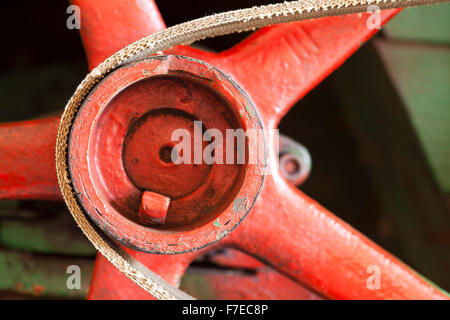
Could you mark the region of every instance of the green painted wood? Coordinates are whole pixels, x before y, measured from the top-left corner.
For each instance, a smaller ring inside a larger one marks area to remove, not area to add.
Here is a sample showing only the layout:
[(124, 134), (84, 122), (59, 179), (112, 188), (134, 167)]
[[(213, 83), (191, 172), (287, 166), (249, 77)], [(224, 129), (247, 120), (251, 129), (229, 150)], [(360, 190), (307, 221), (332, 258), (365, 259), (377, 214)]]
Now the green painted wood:
[[(77, 256), (85, 256), (94, 257), (96, 253), (95, 249), (76, 225), (69, 213), (64, 211), (49, 215), (35, 214), (33, 218), (23, 219), (0, 218), (0, 246), (13, 249), (44, 253)], [(15, 213), (16, 217), (21, 216), (20, 211)]]
[[(94, 260), (81, 258), (69, 257), (57, 257), (46, 255), (31, 254), (23, 252), (9, 251), (2, 249), (0, 251), (0, 276), (0, 290), (43, 297), (72, 298), (81, 299), (86, 297), (88, 292), (93, 270)], [(80, 267), (81, 273), (81, 285), (80, 289), (68, 289), (67, 284), (67, 278), (72, 275), (66, 271), (69, 265), (76, 265)]]
[(181, 280), (180, 289), (195, 297), (200, 300), (216, 300), (219, 298), (215, 294), (213, 289), (212, 289), (208, 280), (206, 272), (200, 273), (196, 272), (188, 268)]
[(377, 40), (375, 43), (385, 65), (391, 80), (408, 110), (409, 115), (415, 128), (433, 172), (441, 187), (445, 192), (450, 193), (450, 63), (450, 49), (443, 47), (416, 45), (381, 40)]
[(387, 24), (383, 27), (383, 31), (388, 38), (405, 41), (422, 42), (430, 42), (448, 44), (450, 43), (450, 3), (436, 5), (408, 8), (405, 9)]

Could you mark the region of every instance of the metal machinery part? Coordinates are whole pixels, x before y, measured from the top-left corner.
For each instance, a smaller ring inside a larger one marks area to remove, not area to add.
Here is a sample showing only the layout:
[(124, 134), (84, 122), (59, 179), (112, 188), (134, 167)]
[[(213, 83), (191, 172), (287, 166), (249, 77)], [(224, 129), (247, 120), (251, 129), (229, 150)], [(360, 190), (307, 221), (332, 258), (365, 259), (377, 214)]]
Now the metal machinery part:
[[(213, 128), (219, 130), (225, 138), (226, 129), (236, 129), (242, 126), (246, 129), (262, 130), (261, 122), (251, 102), (227, 76), (211, 66), (195, 60), (173, 55), (154, 57), (131, 64), (109, 75), (89, 97), (77, 116), (72, 129), (69, 147), (69, 163), (71, 175), (78, 198), (89, 215), (108, 235), (122, 244), (141, 251), (163, 254), (173, 254), (193, 251), (220, 240), (235, 228), (252, 207), (263, 181), (265, 158), (253, 165), (238, 164), (236, 160), (231, 164), (208, 164), (202, 159), (195, 159), (196, 139), (200, 142), (199, 148), (203, 150), (209, 143), (202, 140), (202, 129)], [(172, 138), (173, 131), (182, 129), (188, 132), (193, 141), (188, 141), (192, 155), (189, 163), (177, 164), (171, 162), (171, 154), (175, 144)], [(155, 224), (147, 223), (141, 219), (145, 214), (139, 208), (145, 205), (144, 201), (150, 201), (149, 208), (158, 211), (158, 204), (165, 215), (163, 223)], [(254, 152), (260, 147), (265, 157), (264, 139), (247, 139), (247, 150)], [(162, 196), (170, 199), (170, 207), (155, 200)], [(201, 121), (202, 127), (196, 128), (195, 121)], [(223, 159), (227, 150), (224, 139)], [(234, 158), (238, 155), (233, 148)], [(201, 133), (196, 137), (196, 129)]]
[[(120, 248), (103, 234), (87, 231), (88, 224), (78, 221), (82, 228), (99, 243), (120, 255), (108, 256), (137, 283), (158, 298), (189, 298), (164, 282), (177, 286), (185, 269), (196, 258), (218, 248), (237, 248), (270, 264), (277, 270), (327, 298), (346, 299), (448, 299), (447, 295), (286, 181), (278, 169), (273, 141), (248, 141), (248, 149), (264, 147), (267, 157), (253, 166), (189, 166), (179, 170), (163, 159), (172, 125), (192, 130), (192, 119), (202, 120), (206, 127), (274, 129), (292, 105), (338, 66), (376, 31), (366, 27), (367, 14), (350, 14), (265, 27), (231, 49), (218, 54), (180, 45), (167, 49), (155, 56), (144, 59), (124, 60), (102, 75), (102, 82), (94, 72), (95, 88), (91, 86), (81, 101), (83, 105), (73, 118), (64, 117), (71, 121), (65, 132), (68, 138), (68, 169), (76, 197), (72, 208), (80, 206), (103, 231), (125, 247)], [(14, 183), (1, 191), (0, 198), (61, 199), (52, 157), (59, 117), (2, 126), (8, 134), (0, 136), (9, 141), (19, 141), (9, 160), (2, 163)], [(91, 69), (115, 52), (136, 40), (165, 28), (154, 2), (150, 0), (137, 2), (73, 0), (83, 11), (81, 34)], [(111, 298), (151, 298), (149, 294), (122, 274), (100, 254), (96, 263), (90, 294), (90, 299)], [(371, 290), (366, 284), (368, 267), (376, 265), (380, 270), (383, 284), (381, 290)], [(306, 176), (302, 168), (308, 169), (308, 160), (302, 160), (299, 173), (289, 179), (294, 183), (301, 183)], [(42, 154), (39, 171), (29, 166), (29, 157)], [(381, 11), (382, 24), (394, 16), (399, 9)], [(288, 163), (306, 155), (303, 149), (299, 158), (287, 156), (280, 147), (282, 164)], [(145, 219), (148, 214), (158, 216), (159, 226)], [(159, 206), (149, 214), (145, 207), (146, 201)], [(39, 137), (40, 145), (27, 139), (31, 134)], [(31, 156), (16, 159), (17, 150)], [(16, 179), (15, 171), (27, 179)], [(150, 253), (179, 253), (167, 256)], [(147, 141), (148, 135), (159, 138)], [(60, 128), (60, 143), (64, 133)]]
[(279, 141), (280, 144), (279, 149), (279, 168), (282, 175), (290, 182), (297, 186), (299, 186), (304, 183), (310, 174), (312, 162), (310, 154), (306, 148), (302, 145), (293, 140), (286, 136), (280, 134)]

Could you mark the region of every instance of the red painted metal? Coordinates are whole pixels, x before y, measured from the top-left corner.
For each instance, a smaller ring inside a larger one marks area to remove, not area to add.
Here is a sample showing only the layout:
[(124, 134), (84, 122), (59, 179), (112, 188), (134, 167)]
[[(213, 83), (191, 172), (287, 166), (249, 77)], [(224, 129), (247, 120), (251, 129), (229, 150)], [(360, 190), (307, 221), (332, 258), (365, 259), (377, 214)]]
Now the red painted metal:
[[(267, 177), (260, 195), (251, 213), (230, 236), (222, 240), (217, 246), (237, 247), (259, 258), (280, 271), (326, 297), (336, 299), (444, 299), (448, 297), (402, 263), (298, 190), (285, 182), (276, 169), (272, 167), (273, 175)], [(370, 266), (379, 267), (381, 278), (381, 289), (372, 289), (366, 284), (370, 275), (368, 271)], [(139, 291), (137, 286), (123, 276), (115, 275)], [(106, 274), (114, 268), (104, 263), (102, 273)], [(114, 296), (113, 292), (119, 288), (112, 285), (109, 289), (110, 298)]]
[[(266, 177), (260, 194), (250, 214), (233, 233), (212, 247), (186, 254), (171, 256), (153, 255), (126, 249), (134, 256), (168, 281), (176, 285), (190, 262), (207, 251), (221, 247), (236, 247), (266, 262), (275, 269), (326, 297), (340, 299), (449, 299), (446, 295), (434, 287), (402, 263), (284, 180), (274, 164), (275, 154), (272, 141), (268, 141), (268, 156), (271, 160), (270, 175)], [(367, 14), (310, 20), (265, 28), (257, 32), (234, 48), (218, 54), (180, 46), (165, 52), (185, 55), (206, 61), (224, 71), (240, 84), (251, 97), (260, 112), (267, 129), (274, 128), (292, 105), (334, 70), (368, 38), (375, 32), (366, 28)], [(99, 1), (73, 1), (82, 8), (82, 35), (91, 68), (118, 49), (141, 37), (165, 27), (153, 1), (132, 1), (122, 5), (119, 0), (105, 2)], [(97, 262), (90, 298), (149, 298), (148, 294), (122, 275), (100, 256)], [(21, 195), (34, 197), (38, 193), (28, 186), (14, 187), (12, 182), (18, 174), (9, 168), (17, 168), (11, 157), (3, 166), (2, 172), (9, 172), (9, 181), (2, 189), (12, 189), (2, 193), (22, 192), (20, 188), (29, 188)], [(56, 180), (49, 177), (54, 174), (54, 167), (40, 169), (42, 177), (24, 169), (23, 176), (40, 183), (43, 176), (44, 185), (57, 187)], [(367, 287), (368, 269), (371, 265), (379, 267), (381, 278), (381, 286), (378, 290)], [(53, 153), (44, 148), (42, 154), (25, 163), (36, 163), (37, 158), (53, 166)], [(7, 135), (0, 133), (0, 139), (7, 149), (20, 151), (11, 153), (17, 160), (22, 150), (15, 145), (11, 148)], [(393, 16), (398, 10), (388, 10), (381, 13), (383, 23)], [(28, 143), (30, 150), (36, 147)], [(51, 141), (47, 136), (43, 141)], [(19, 134), (20, 139), (27, 137)]]
[(203, 287), (196, 289), (200, 291), (205, 291), (212, 295), (215, 299), (235, 300), (280, 300), (284, 299), (297, 300), (319, 300), (323, 299), (319, 295), (304, 287), (297, 282), (265, 265), (256, 259), (242, 252), (232, 249), (224, 249), (208, 255), (208, 259), (226, 270), (204, 269), (199, 269), (193, 268), (188, 272), (202, 278), (205, 283), (206, 288)]
[[(107, 261), (100, 253), (97, 257), (89, 294), (88, 299), (95, 300), (119, 299), (136, 300), (155, 300), (152, 296), (138, 286), (125, 276), (116, 268)], [(124, 247), (124, 249), (131, 255), (174, 286), (179, 286), (183, 274), (190, 263), (202, 253), (202, 250), (192, 252), (183, 254), (173, 255), (161, 255), (149, 254), (142, 252), (132, 250)]]
[(217, 273), (213, 271), (204, 273), (203, 277), (207, 287), (203, 289), (210, 291), (214, 298), (220, 300), (322, 300), (321, 297), (292, 280), (285, 276), (269, 268), (262, 268), (254, 270), (254, 274), (241, 274), (238, 270), (237, 272)]
[(139, 223), (145, 225), (164, 225), (169, 207), (170, 203), (170, 198), (162, 195), (158, 193), (147, 191), (143, 191), (142, 195), (137, 218)]
[[(242, 274), (237, 272), (218, 273), (211, 269), (211, 272), (205, 271), (204, 278), (208, 287), (199, 289), (208, 291), (214, 297), (218, 299), (284, 299), (317, 300), (322, 298), (296, 282), (266, 266), (257, 260), (236, 250), (227, 250), (220, 253), (214, 253), (210, 259), (219, 266), (227, 268), (250, 269), (255, 274)], [(96, 261), (92, 283), (88, 299), (98, 300), (119, 299), (128, 299), (132, 300), (145, 299), (154, 299), (154, 298), (125, 277), (100, 254)], [(129, 253), (163, 277), (167, 281), (176, 286), (180, 284), (182, 276), (192, 261), (205, 253), (205, 249), (198, 251), (180, 255), (166, 255), (160, 256), (147, 254), (140, 252), (128, 250)]]
[[(368, 29), (366, 25), (368, 14), (354, 14), (350, 15), (323, 18), (273, 26), (264, 28), (254, 33), (242, 42), (228, 50), (218, 53), (206, 52), (185, 46), (180, 46), (167, 51), (165, 53), (181, 54), (199, 59), (212, 64), (233, 77), (245, 90), (252, 98), (268, 128), (275, 127), (278, 122), (296, 102), (304, 96), (340, 65), (377, 31)], [(399, 11), (398, 9), (381, 11), (380, 21), (383, 25)]]
[[(251, 300), (258, 299), (279, 300), (283, 299), (306, 300), (318, 300), (322, 299), (320, 296), (286, 276), (274, 270), (255, 258), (238, 250), (232, 249), (225, 249), (214, 252), (208, 255), (208, 259), (219, 266), (229, 269), (232, 272), (217, 272), (213, 269), (204, 271), (208, 287), (217, 299), (236, 299)], [(242, 273), (241, 269), (247, 271)]]
[[(195, 149), (197, 137), (194, 120), (202, 120), (202, 127), (218, 129), (225, 138), (227, 129), (262, 130), (261, 123), (254, 110), (250, 100), (223, 74), (210, 66), (195, 60), (172, 56), (159, 56), (132, 64), (113, 72), (91, 93), (75, 119), (71, 132), (69, 146), (69, 165), (74, 187), (80, 201), (92, 219), (109, 235), (123, 244), (147, 252), (172, 254), (194, 250), (221, 239), (233, 230), (245, 216), (255, 200), (262, 184), (264, 163), (259, 161), (254, 164), (207, 164), (203, 161), (198, 165), (191, 156), (189, 164), (169, 165), (160, 158), (160, 150), (172, 143), (172, 135), (175, 130), (183, 129), (190, 134), (191, 151)], [(149, 228), (138, 223), (137, 215), (142, 195), (144, 190), (156, 192), (171, 198), (171, 203), (163, 226)], [(258, 148), (265, 148), (257, 138), (247, 137), (247, 154), (258, 154)], [(223, 139), (223, 151), (228, 147)]]
[(59, 118), (53, 117), (51, 118), (4, 124), (0, 124), (0, 148), (1, 152), (0, 171), (0, 199), (44, 199), (55, 200), (63, 199), (59, 189), (56, 176), (54, 150), (56, 142), (56, 135), (59, 123)]
[[(156, 32), (165, 28), (165, 25), (154, 1), (152, 0), (129, 0), (125, 1), (121, 0), (96, 1), (88, 0), (71, 0), (71, 3), (81, 8), (81, 23), (80, 34), (87, 53), (89, 68), (92, 69), (113, 53), (121, 49), (131, 43), (149, 34)], [(126, 30), (122, 29), (126, 26)]]
[[(434, 288), (400, 262), (336, 217), (284, 181), (279, 175), (278, 168), (271, 166), (272, 175), (268, 176), (252, 213), (231, 236), (222, 240), (221, 245), (234, 245), (269, 262), (274, 267), (328, 297), (341, 299), (418, 298), (447, 298), (440, 291)], [(253, 98), (261, 112), (267, 128), (274, 128), (280, 119), (294, 103), (337, 67), (367, 39), (375, 32), (366, 28), (366, 15), (351, 15), (270, 27), (258, 32), (236, 47), (221, 54), (207, 53), (187, 47), (178, 47), (168, 52), (196, 57), (215, 65), (233, 76)], [(367, 287), (368, 269), (372, 265), (380, 267), (383, 286), (378, 290), (372, 290)], [(397, 10), (383, 12), (382, 19), (385, 23)], [(274, 151), (269, 148), (270, 156), (274, 159)]]
[[(449, 298), (402, 263), (297, 189), (287, 183), (273, 167), (273, 175), (266, 178), (260, 197), (252, 211), (236, 231), (226, 239), (234, 245), (261, 259), (277, 269), (327, 297), (335, 299), (437, 299)], [(372, 265), (380, 269), (381, 288), (373, 290), (367, 284), (370, 274), (369, 269)], [(271, 199), (271, 201), (259, 201), (262, 199)]]

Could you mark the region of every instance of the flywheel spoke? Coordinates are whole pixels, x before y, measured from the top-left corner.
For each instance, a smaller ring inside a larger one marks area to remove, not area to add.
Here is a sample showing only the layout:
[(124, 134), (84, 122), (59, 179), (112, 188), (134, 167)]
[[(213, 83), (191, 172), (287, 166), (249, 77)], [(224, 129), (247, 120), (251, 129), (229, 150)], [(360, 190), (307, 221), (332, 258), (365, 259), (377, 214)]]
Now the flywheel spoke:
[(62, 199), (57, 180), (55, 169), (55, 149), (56, 135), (59, 122), (59, 117), (51, 117), (42, 119), (2, 124), (0, 124), (0, 148), (1, 152), (0, 171), (0, 199), (42, 199), (57, 200)]
[(80, 32), (87, 56), (90, 70), (111, 55), (129, 44), (143, 37), (164, 29), (165, 25), (154, 0), (127, 1), (119, 0), (71, 0), (72, 3), (80, 7), (81, 19)]
[(446, 295), (408, 267), (340, 219), (335, 216), (296, 188), (286, 183), (277, 173), (267, 177), (259, 198), (252, 211), (235, 232), (230, 235), (232, 241), (243, 250), (258, 257), (272, 266), (327, 297), (335, 299), (447, 299)]
[[(278, 122), (294, 104), (316, 86), (327, 76), (337, 68), (369, 38), (375, 33), (378, 29), (369, 29), (366, 24), (370, 14), (354, 14), (342, 16), (322, 18), (278, 25), (261, 29), (233, 48), (220, 54), (218, 63), (218, 67), (229, 73), (241, 84), (257, 105), (265, 120), (272, 119)], [(380, 11), (380, 23), (384, 24), (399, 11), (399, 9)]]

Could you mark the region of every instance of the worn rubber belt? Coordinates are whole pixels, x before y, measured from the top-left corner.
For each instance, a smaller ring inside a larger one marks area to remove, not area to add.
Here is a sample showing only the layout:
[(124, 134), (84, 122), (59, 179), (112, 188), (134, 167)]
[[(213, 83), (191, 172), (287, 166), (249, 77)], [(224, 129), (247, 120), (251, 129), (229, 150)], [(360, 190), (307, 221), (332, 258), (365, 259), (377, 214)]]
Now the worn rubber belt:
[(56, 146), (56, 168), (59, 184), (66, 203), (77, 224), (99, 252), (117, 268), (129, 278), (153, 296), (159, 299), (192, 299), (194, 298), (171, 285), (128, 254), (96, 227), (86, 215), (78, 201), (71, 183), (68, 165), (68, 144), (70, 131), (76, 114), (87, 96), (100, 80), (106, 77), (110, 72), (124, 64), (138, 60), (180, 44), (189, 44), (205, 38), (223, 35), (241, 31), (246, 31), (270, 25), (307, 19), (355, 13), (366, 12), (369, 6), (375, 5), (382, 9), (406, 7), (446, 2), (449, 0), (300, 0), (225, 12), (205, 17), (180, 24), (155, 33), (131, 44), (112, 55), (91, 71), (80, 84), (66, 106), (62, 116), (58, 132)]

